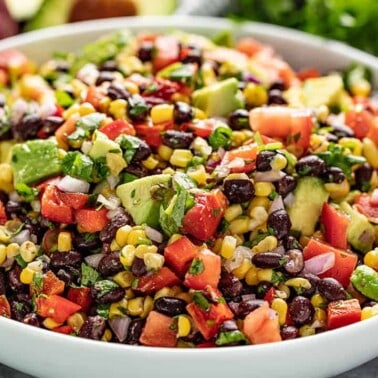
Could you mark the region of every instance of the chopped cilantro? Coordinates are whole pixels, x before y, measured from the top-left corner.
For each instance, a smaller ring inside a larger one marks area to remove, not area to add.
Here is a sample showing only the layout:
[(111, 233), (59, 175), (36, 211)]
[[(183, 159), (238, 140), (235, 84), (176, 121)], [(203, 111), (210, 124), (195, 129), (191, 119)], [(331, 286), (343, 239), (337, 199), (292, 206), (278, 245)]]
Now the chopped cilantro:
[(84, 286), (91, 286), (95, 284), (98, 280), (100, 277), (100, 275), (95, 269), (84, 263), (82, 263), (81, 266), (81, 284)]
[(231, 145), (232, 130), (229, 127), (225, 126), (219, 126), (213, 131), (209, 137), (209, 142), (212, 148), (215, 150), (219, 149), (220, 147), (227, 148)]
[(26, 268), (27, 264), (22, 257), (21, 254), (19, 254), (14, 257), (15, 260), (21, 268)]
[(200, 292), (199, 293), (198, 291), (193, 294), (193, 300), (195, 304), (203, 310), (207, 311), (210, 309), (211, 305), (204, 295)]
[(193, 259), (192, 263), (188, 271), (190, 274), (195, 275), (201, 274), (204, 270), (204, 265), (202, 261), (196, 258), (194, 259)]
[(110, 304), (99, 304), (96, 309), (97, 314), (102, 317), (106, 319), (108, 319), (109, 318)]
[(246, 338), (242, 332), (238, 330), (233, 330), (235, 331), (220, 332), (220, 333), (215, 342), (218, 346), (236, 343), (247, 344), (248, 342)]
[(17, 184), (16, 184), (15, 188), (18, 194), (23, 197), (24, 201), (29, 202), (33, 201), (34, 200), (38, 197), (39, 191), (37, 188), (34, 188), (29, 186), (24, 183), (19, 183)]
[(105, 118), (106, 118), (105, 114), (101, 113), (95, 112), (82, 117), (78, 119), (76, 123), (76, 127), (92, 132), (96, 130), (100, 125)]
[(64, 157), (62, 163), (62, 169), (64, 174), (74, 177), (90, 182), (92, 181), (92, 176), (94, 165), (93, 161), (87, 156), (77, 151), (69, 151)]

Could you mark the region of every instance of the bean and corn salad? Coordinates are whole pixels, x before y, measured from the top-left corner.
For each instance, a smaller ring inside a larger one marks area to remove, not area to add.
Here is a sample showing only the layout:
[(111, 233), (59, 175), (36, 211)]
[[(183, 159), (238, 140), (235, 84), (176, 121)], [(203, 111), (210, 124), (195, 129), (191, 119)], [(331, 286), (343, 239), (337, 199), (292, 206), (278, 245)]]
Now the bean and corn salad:
[(79, 53), (59, 53), (38, 67), (17, 50), (0, 51), (0, 315), (32, 326), (74, 336), (117, 343), (165, 347), (210, 347), (261, 344), (313, 335), (378, 316), (378, 102), (374, 100), (370, 71), (355, 63), (343, 72), (319, 72), (312, 67), (296, 72), (269, 47), (247, 36), (230, 46), (230, 40), (217, 35), (214, 41), (198, 35), (182, 33), (133, 35), (121, 30), (85, 46)]

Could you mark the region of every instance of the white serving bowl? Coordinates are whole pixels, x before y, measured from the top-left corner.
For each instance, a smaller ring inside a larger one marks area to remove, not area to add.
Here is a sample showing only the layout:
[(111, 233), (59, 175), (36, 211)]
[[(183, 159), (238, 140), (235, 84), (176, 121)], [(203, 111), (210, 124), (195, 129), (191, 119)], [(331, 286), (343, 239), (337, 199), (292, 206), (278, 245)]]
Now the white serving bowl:
[[(186, 378), (214, 376), (218, 378), (265, 377), (328, 377), (344, 372), (378, 356), (378, 317), (314, 336), (277, 343), (261, 345), (210, 349), (184, 349), (156, 348), (105, 343), (67, 336), (21, 324), (15, 321), (0, 317), (0, 362), (38, 377), (121, 377)], [(360, 62), (372, 69), (377, 84), (378, 80), (378, 59), (367, 54), (334, 41), (329, 41), (284, 28), (255, 23), (234, 24), (228, 20), (184, 16), (178, 17), (129, 18), (95, 21), (68, 25), (39, 31), (0, 41), (0, 51), (9, 48), (17, 48), (27, 53), (33, 59), (40, 62), (48, 58), (53, 51), (75, 51), (82, 45), (109, 31), (127, 28), (136, 32), (144, 30), (161, 31), (176, 29), (210, 35), (226, 29), (233, 30), (236, 36), (251, 35), (262, 41), (271, 45), (296, 68), (315, 66), (324, 72), (345, 67), (352, 61)]]

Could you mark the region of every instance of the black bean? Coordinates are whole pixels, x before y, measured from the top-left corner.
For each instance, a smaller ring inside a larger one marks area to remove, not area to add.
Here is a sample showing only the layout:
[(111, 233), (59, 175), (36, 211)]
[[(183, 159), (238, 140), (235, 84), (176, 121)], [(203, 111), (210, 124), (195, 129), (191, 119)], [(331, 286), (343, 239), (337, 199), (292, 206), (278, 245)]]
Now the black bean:
[(362, 305), (362, 308), (367, 307), (372, 307), (378, 304), (378, 302), (373, 300), (369, 300), (365, 301)]
[(188, 149), (192, 142), (193, 142), (194, 136), (191, 132), (187, 132), (172, 130), (167, 130), (162, 136), (162, 138), (163, 144), (173, 149)]
[(127, 113), (130, 119), (134, 122), (144, 122), (149, 113), (150, 105), (147, 104), (144, 98), (139, 95), (133, 95), (128, 98), (128, 102)]
[(275, 90), (284, 91), (286, 88), (285, 83), (281, 80), (276, 80), (270, 85), (269, 90)]
[(20, 279), (20, 276), (22, 269), (19, 265), (15, 265), (12, 270), (11, 269), (8, 273), (8, 278), (6, 281), (8, 282), (10, 289), (17, 293), (26, 291), (28, 287), (28, 285), (23, 284)]
[(283, 209), (279, 210), (277, 210), (269, 214), (267, 222), (268, 227), (272, 229), (275, 236), (279, 239), (281, 239), (288, 236), (290, 231), (291, 226), (291, 222), (288, 213)]
[(194, 111), (192, 107), (188, 104), (184, 102), (178, 101), (174, 103), (174, 119), (175, 123), (179, 125), (183, 123), (189, 122), (193, 119), (194, 115)]
[(136, 176), (139, 178), (147, 176), (149, 173), (149, 172), (143, 165), (139, 164), (130, 164), (125, 168), (125, 172), (127, 172)]
[(284, 325), (281, 330), (281, 336), (283, 340), (295, 339), (296, 338), (299, 336), (299, 330), (294, 326), (288, 325)]
[(333, 167), (327, 167), (324, 174), (323, 173), (322, 177), (325, 182), (331, 183), (334, 183), (339, 184), (343, 182), (346, 176), (345, 175), (341, 168), (331, 166)]
[(319, 281), (320, 283), (320, 278), (317, 276), (311, 273), (305, 273), (300, 276), (306, 279), (310, 282), (311, 286), (309, 289), (303, 289), (301, 293), (301, 295), (306, 297), (310, 297), (316, 292)]
[(131, 345), (135, 345), (139, 344), (139, 339), (143, 329), (145, 323), (145, 319), (133, 319), (130, 324), (128, 331), (127, 338), (125, 342)]
[(59, 269), (56, 273), (56, 275), (58, 278), (66, 283), (66, 286), (70, 286), (73, 282), (75, 282), (77, 277), (79, 277), (80, 273), (79, 271), (69, 267), (66, 267), (66, 269)]
[(41, 325), (40, 321), (37, 314), (32, 312), (33, 313), (26, 314), (23, 320), (21, 321), (25, 324), (30, 325), (36, 327), (40, 327)]
[(100, 340), (105, 330), (106, 326), (106, 321), (103, 317), (99, 316), (89, 316), (85, 321), (79, 332), (79, 336), (83, 338), (91, 339), (96, 340)]
[(173, 297), (165, 296), (166, 297), (161, 297), (154, 301), (154, 309), (159, 312), (168, 316), (177, 316), (177, 315), (185, 313), (185, 309), (187, 304), (183, 299)]
[(145, 141), (141, 140), (140, 139), (138, 146), (135, 151), (131, 161), (131, 164), (139, 163), (144, 160), (148, 158), (151, 154), (151, 149), (147, 143)]
[(62, 117), (54, 116), (48, 116), (47, 118), (43, 120), (43, 123), (41, 128), (40, 131), (46, 138), (53, 135), (60, 126), (64, 123), (64, 119)]
[(136, 257), (135, 257), (133, 262), (131, 268), (132, 273), (137, 277), (140, 277), (146, 274), (147, 270), (147, 269), (144, 263), (144, 260), (140, 258)]
[[(95, 298), (97, 303), (100, 304), (105, 304), (114, 303), (119, 301), (125, 296), (125, 292), (124, 289), (120, 288), (115, 288), (108, 292), (104, 295), (100, 297), (98, 296)], [(97, 292), (93, 286), (91, 289), (91, 294), (93, 290)]]
[(256, 297), (259, 299), (263, 299), (272, 286), (273, 286), (272, 283), (271, 283), (267, 281), (262, 281), (258, 283), (256, 290)]
[(243, 319), (252, 311), (256, 309), (261, 306), (264, 302), (262, 299), (251, 299), (249, 300), (243, 300), (238, 304), (236, 314), (237, 317)]
[(369, 163), (365, 162), (367, 163), (362, 164), (358, 169), (354, 171), (356, 187), (360, 190), (364, 192), (370, 191), (369, 190), (371, 186), (370, 182), (372, 175), (374, 171), (372, 167)]
[(269, 90), (268, 95), (268, 104), (271, 105), (287, 105), (287, 101), (284, 98), (281, 90), (275, 89), (271, 89), (273, 90)]
[[(80, 252), (89, 254), (94, 251), (101, 247), (101, 242), (98, 236), (94, 234), (89, 234), (77, 233), (76, 235), (75, 233), (73, 240), (73, 244), (76, 250), (80, 251)], [(108, 227), (111, 222), (109, 222), (109, 224), (104, 228)]]
[[(0, 118), (0, 141), (12, 139), (12, 132), (11, 127), (8, 121), (4, 120)], [(0, 107), (1, 109), (1, 105)]]
[(336, 279), (329, 277), (320, 280), (320, 281), (317, 288), (320, 294), (325, 297), (328, 301), (332, 301), (343, 300), (347, 298), (347, 294), (345, 289), (344, 288)]
[(143, 62), (147, 62), (152, 60), (153, 56), (153, 51), (154, 47), (152, 42), (148, 41), (144, 41), (139, 48), (137, 54), (138, 58)]
[(224, 182), (222, 191), (230, 202), (231, 203), (242, 203), (248, 201), (253, 198), (254, 192), (254, 187), (250, 179), (226, 179)]
[(57, 72), (61, 72), (65, 73), (69, 71), (70, 67), (70, 64), (66, 61), (60, 60), (55, 62), (55, 69)]
[(309, 155), (299, 159), (295, 167), (298, 174), (302, 176), (318, 176), (322, 175), (325, 171), (325, 164), (323, 160), (317, 156), (315, 155)]
[(284, 240), (284, 246), (286, 250), (295, 249), (303, 250), (302, 249), (302, 247), (298, 240), (294, 237), (295, 236), (290, 235), (285, 239)]
[(0, 273), (0, 295), (5, 295), (6, 293), (5, 277), (3, 272), (1, 270)]
[(38, 132), (43, 125), (43, 122), (40, 116), (36, 114), (25, 114), (22, 118), (17, 124), (12, 124), (12, 130), (14, 139), (18, 140), (23, 141), (36, 138)]
[(280, 267), (281, 263), (282, 255), (278, 253), (272, 252), (263, 252), (261, 253), (255, 254), (252, 258), (252, 262), (256, 267), (261, 268), (270, 268), (275, 269)]
[(112, 60), (107, 60), (109, 61), (104, 62), (99, 69), (101, 71), (108, 71), (112, 72), (117, 71), (118, 67), (118, 65), (116, 61)]
[(260, 152), (257, 156), (256, 161), (256, 170), (261, 172), (270, 171), (272, 168), (270, 163), (275, 156), (277, 152), (266, 150)]
[(24, 213), (24, 208), (22, 203), (10, 200), (6, 203), (5, 208), (8, 215), (14, 214), (16, 215)]
[(111, 71), (106, 71), (104, 70), (100, 72), (96, 80), (95, 85), (98, 86), (105, 82), (110, 82), (114, 80), (114, 73)]
[(182, 63), (191, 63), (199, 65), (201, 65), (202, 61), (202, 52), (200, 49), (196, 48), (191, 48), (186, 56), (182, 59), (181, 60)]
[(226, 298), (232, 298), (236, 297), (240, 295), (243, 289), (243, 288), (242, 284), (238, 278), (231, 273), (223, 269), (221, 273), (220, 281), (219, 282), (218, 287), (219, 289), (223, 294)]
[(98, 270), (103, 276), (112, 276), (118, 273), (124, 269), (119, 257), (119, 252), (113, 252), (111, 253), (106, 255), (100, 260), (97, 271)]
[(8, 202), (9, 198), (8, 194), (1, 190), (0, 191), (0, 200), (4, 205)]
[(313, 306), (308, 298), (301, 296), (296, 296), (289, 305), (289, 313), (292, 320), (296, 325), (300, 326), (305, 324), (309, 322), (313, 315), (314, 310)]
[(100, 233), (99, 237), (102, 242), (105, 243), (111, 243), (115, 236), (118, 229), (125, 225), (128, 225), (133, 226), (134, 224), (132, 218), (126, 211), (122, 210), (115, 215), (107, 225)]
[(338, 138), (337, 136), (333, 134), (328, 133), (324, 136), (326, 136), (326, 140), (329, 142), (336, 143), (338, 143)]
[(130, 92), (120, 83), (118, 82), (114, 82), (108, 87), (107, 92), (107, 94), (110, 98), (112, 100), (122, 99), (126, 100), (130, 98), (131, 96)]
[(286, 252), (285, 257), (287, 261), (283, 266), (286, 272), (293, 275), (297, 275), (298, 274), (303, 270), (304, 264), (303, 254), (301, 250), (297, 249), (291, 249)]
[(31, 308), (29, 304), (25, 302), (13, 300), (10, 303), (12, 318), (17, 320), (18, 321), (22, 322), (24, 318), (31, 310)]
[(68, 266), (78, 266), (82, 261), (82, 256), (79, 252), (71, 250), (72, 251), (64, 252), (65, 253), (59, 252), (55, 252), (51, 254), (50, 259), (50, 263), (53, 268), (58, 269), (63, 268), (63, 269)]
[(349, 137), (354, 137), (354, 131), (349, 127), (345, 125), (341, 124), (332, 124), (331, 127), (332, 129), (332, 133), (338, 137), (338, 138)]
[(297, 181), (296, 180), (293, 176), (289, 175), (284, 175), (280, 180), (275, 183), (276, 190), (280, 195), (284, 197), (295, 189), (297, 185)]
[(228, 119), (228, 123), (232, 130), (237, 130), (245, 129), (249, 128), (249, 112), (245, 109), (237, 109), (229, 115)]

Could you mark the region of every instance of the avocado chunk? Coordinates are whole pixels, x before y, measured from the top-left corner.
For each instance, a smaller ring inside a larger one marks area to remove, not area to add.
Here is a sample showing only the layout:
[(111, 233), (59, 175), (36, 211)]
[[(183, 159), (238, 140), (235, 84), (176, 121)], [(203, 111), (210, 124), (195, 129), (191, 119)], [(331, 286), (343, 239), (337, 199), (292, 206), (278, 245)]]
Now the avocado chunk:
[(350, 244), (358, 251), (365, 253), (372, 249), (375, 238), (375, 232), (374, 228), (369, 221), (365, 216), (354, 209), (346, 202), (342, 202), (340, 205), (340, 208), (351, 217), (351, 221), (347, 229), (347, 239)]
[(92, 147), (89, 152), (89, 156), (93, 159), (97, 159), (103, 157), (104, 157), (109, 153), (117, 153), (122, 154), (122, 151), (119, 145), (115, 142), (110, 139), (104, 134), (96, 130), (93, 137), (94, 141)]
[(338, 75), (330, 75), (317, 78), (312, 78), (308, 79), (304, 82), (303, 91), (303, 97), (305, 105), (312, 108), (316, 108), (322, 105), (332, 106), (338, 103), (340, 96), (343, 92), (344, 88), (342, 78)]
[(351, 281), (354, 287), (360, 292), (367, 297), (373, 300), (378, 301), (378, 272), (368, 266), (364, 265), (359, 265), (353, 272), (351, 277)]
[(161, 174), (159, 175), (147, 176), (121, 185), (117, 187), (116, 194), (121, 200), (122, 204), (132, 217), (135, 223), (138, 225), (145, 223), (152, 227), (157, 227), (159, 223), (160, 206), (164, 198), (165, 193), (171, 188), (171, 175), (165, 174)]
[(288, 213), (291, 221), (293, 230), (301, 232), (302, 235), (309, 236), (313, 234), (321, 213), (323, 205), (328, 199), (329, 195), (325, 188), (322, 180), (316, 177), (304, 177), (299, 179), (296, 189), (294, 191), (294, 200), (292, 204), (288, 209)]
[(55, 142), (48, 140), (34, 140), (13, 146), (11, 153), (11, 163), (14, 173), (14, 181), (15, 185), (22, 183), (29, 185), (58, 174), (61, 172), (61, 161), (59, 157), (58, 147)]
[(217, 116), (222, 117), (226, 117), (231, 112), (240, 108), (244, 108), (244, 104), (238, 89), (238, 81), (234, 78), (230, 78), (200, 89), (193, 92), (193, 105), (198, 108), (204, 111), (208, 117), (213, 117)]

